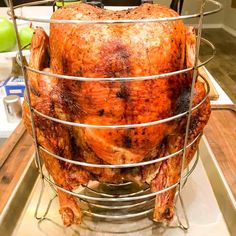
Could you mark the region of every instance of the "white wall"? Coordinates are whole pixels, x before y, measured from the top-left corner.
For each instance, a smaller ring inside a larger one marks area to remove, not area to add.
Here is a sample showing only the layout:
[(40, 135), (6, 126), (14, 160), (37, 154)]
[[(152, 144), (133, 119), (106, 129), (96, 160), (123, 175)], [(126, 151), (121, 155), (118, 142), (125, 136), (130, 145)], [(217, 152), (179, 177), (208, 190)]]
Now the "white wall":
[[(184, 5), (184, 7), (182, 13), (183, 15), (192, 14), (199, 12), (200, 8), (201, 0), (185, 0)], [(204, 19), (204, 24), (208, 26), (211, 24), (212, 24), (215, 26), (221, 27), (219, 26), (223, 23), (224, 17), (224, 11), (221, 11), (221, 12), (208, 16), (207, 15)], [(169, 6), (171, 1), (169, 0), (155, 0), (155, 2)], [(207, 3), (205, 9), (205, 11), (208, 11), (213, 9), (214, 7), (211, 3)], [(188, 20), (187, 23), (197, 24), (197, 19), (190, 19), (192, 20)], [(224, 5), (226, 0), (217, 0)]]
[[(204, 19), (204, 27), (207, 28), (223, 28), (227, 31), (235, 36), (236, 36), (236, 8), (231, 8), (231, 1), (236, 1), (236, 0), (218, 0), (218, 2), (222, 3), (223, 7), (223, 10), (219, 12), (212, 15), (206, 16)], [(199, 12), (201, 0), (185, 0), (182, 14), (184, 15)], [(171, 1), (169, 0), (155, 0), (155, 2), (169, 6)], [(207, 3), (205, 9), (205, 11), (211, 10), (215, 7), (210, 3)], [(197, 19), (190, 19), (192, 20), (187, 20), (186, 23), (195, 24), (197, 24)]]
[(225, 15), (224, 13), (224, 18), (223, 23), (225, 26), (227, 30), (227, 26), (228, 27), (235, 31), (236, 33), (236, 8), (231, 8), (231, 1), (236, 1), (236, 0), (225, 0), (224, 11)]

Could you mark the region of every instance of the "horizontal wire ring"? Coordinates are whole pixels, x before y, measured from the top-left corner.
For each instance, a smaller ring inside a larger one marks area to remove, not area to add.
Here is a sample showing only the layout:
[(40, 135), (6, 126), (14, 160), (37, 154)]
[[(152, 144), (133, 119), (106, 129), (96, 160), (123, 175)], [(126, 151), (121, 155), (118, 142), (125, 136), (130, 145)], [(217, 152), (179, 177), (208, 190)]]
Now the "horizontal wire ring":
[(136, 213), (132, 213), (123, 215), (109, 215), (94, 213), (89, 211), (83, 210), (83, 214), (84, 213), (88, 215), (100, 218), (118, 219), (126, 219), (140, 216), (147, 215), (147, 214), (152, 212), (153, 210), (153, 208), (140, 212)]
[[(125, 77), (115, 78), (106, 78), (84, 77), (72, 76), (60, 74), (53, 73), (32, 68), (30, 66), (24, 65), (25, 68), (29, 71), (43, 75), (51, 77), (55, 77), (59, 79), (73, 80), (78, 81), (84, 81), (95, 82), (102, 81), (107, 82), (136, 81), (152, 80), (155, 79), (163, 78), (184, 73), (186, 73), (194, 69), (194, 67), (191, 67), (184, 69), (176, 71), (164, 73), (148, 76)], [(196, 68), (199, 68), (205, 65), (215, 57), (216, 51), (215, 46), (208, 40), (204, 38), (201, 38), (201, 41), (205, 43), (207, 45), (212, 49), (212, 55), (207, 59), (199, 64), (198, 64)], [(21, 66), (22, 66), (18, 55), (17, 56), (17, 63)]]
[[(114, 168), (112, 169), (121, 168), (129, 168), (143, 166), (152, 164), (166, 160), (175, 156), (183, 152), (183, 148), (175, 152), (164, 157), (159, 158), (147, 161), (135, 163), (125, 164), (96, 164), (84, 162), (77, 161), (68, 159), (55, 154), (51, 152), (39, 145), (39, 149), (43, 150), (45, 152), (51, 156), (57, 159), (68, 163), (77, 165), (81, 166), (99, 168)], [(190, 143), (185, 147), (188, 148), (190, 147), (201, 137), (202, 133), (199, 133), (195, 139)]]
[(85, 187), (89, 191), (97, 195), (100, 195), (104, 197), (117, 197), (115, 198), (125, 197), (138, 195), (142, 193), (148, 192), (150, 189), (149, 187), (145, 189), (142, 189), (136, 192), (129, 193), (120, 195), (113, 195), (105, 193), (102, 193), (87, 186), (82, 186)]
[[(174, 188), (178, 186), (179, 182), (179, 181), (172, 185), (168, 187), (163, 189), (156, 192), (145, 194), (147, 195), (133, 196), (129, 197), (113, 198), (103, 198), (88, 196), (80, 193), (76, 193), (66, 189), (56, 184), (46, 176), (44, 175), (43, 174), (45, 181), (46, 181), (51, 184), (58, 189), (64, 192), (79, 198), (91, 201), (115, 202), (120, 201), (120, 202), (131, 201), (146, 199), (150, 198), (157, 195), (165, 192)], [(184, 179), (188, 178), (195, 168), (199, 159), (199, 152), (197, 151), (196, 159), (191, 169), (184, 175), (183, 179)]]
[[(115, 195), (105, 194), (102, 192), (97, 191), (91, 188), (88, 188), (86, 185), (85, 188), (91, 190), (96, 193), (96, 194), (104, 197), (105, 196), (117, 198), (121, 197), (125, 197), (129, 195), (130, 194), (123, 194), (118, 197)], [(188, 171), (185, 176), (187, 181), (187, 177), (188, 178), (195, 168), (198, 162), (199, 158), (199, 151), (197, 148), (197, 154), (195, 162), (193, 164), (191, 169), (189, 170)], [(105, 208), (112, 207), (112, 206), (103, 205), (99, 204), (95, 204), (91, 202), (87, 201), (84, 202), (88, 202), (86, 203), (93, 205), (99, 208)], [(135, 204), (133, 204), (129, 205), (115, 206), (114, 205), (114, 209), (119, 209), (128, 208), (128, 206), (129, 206), (133, 207), (137, 205)], [(139, 205), (141, 205), (145, 203), (145, 202), (148, 203), (148, 201), (144, 201), (136, 203)], [(131, 193), (131, 194), (135, 195), (135, 194), (137, 195), (141, 193), (142, 192), (139, 191)], [(150, 188), (145, 188), (147, 189), (142, 189), (144, 190), (143, 193), (147, 191), (145, 190), (150, 190)], [(153, 199), (153, 198), (149, 200), (150, 201), (154, 200)]]
[(147, 201), (147, 200), (140, 202), (132, 204), (126, 205), (121, 205), (117, 206), (119, 205), (114, 206), (106, 205), (96, 204), (83, 199), (80, 199), (93, 207), (100, 208), (100, 209), (117, 210), (127, 209), (135, 207), (140, 207), (138, 206), (144, 205), (149, 203), (155, 199), (155, 197), (154, 197), (152, 198), (151, 199)]
[[(77, 123), (69, 121), (63, 120), (46, 115), (40, 112), (36, 109), (35, 108), (31, 108), (31, 111), (42, 117), (53, 121), (59, 123), (66, 125), (77, 127), (88, 128), (107, 129), (111, 129), (126, 128), (126, 129), (130, 128), (134, 128), (151, 126), (160, 124), (168, 122), (182, 117), (188, 114), (189, 112), (188, 110), (177, 115), (166, 118), (159, 120), (148, 122), (132, 124), (118, 125), (97, 125), (82, 123)], [(207, 91), (205, 97), (196, 105), (190, 110), (193, 111), (195, 110), (203, 104), (207, 98), (210, 91), (209, 83), (208, 82), (205, 78), (200, 75), (203, 79), (205, 82), (207, 86)]]
[(122, 201), (122, 202), (127, 201), (138, 200), (142, 199), (146, 199), (157, 195), (172, 189), (178, 186), (179, 182), (178, 182), (173, 185), (169, 187), (164, 189), (157, 192), (152, 193), (145, 195), (131, 197), (119, 198), (105, 198), (93, 197), (85, 195), (78, 193), (73, 192), (63, 188), (60, 186), (56, 184), (47, 177), (45, 175), (44, 178), (47, 182), (51, 184), (58, 189), (64, 192), (79, 198), (94, 201), (107, 201), (111, 202)]
[[(125, 24), (146, 23), (150, 23), (161, 22), (172, 21), (196, 18), (200, 17), (201, 15), (200, 13), (196, 13), (194, 14), (181, 16), (171, 17), (153, 18), (149, 19), (129, 20), (67, 20), (49, 19), (37, 18), (18, 16), (20, 15), (15, 15), (16, 19), (28, 21), (33, 22), (49, 23), (66, 24)], [(206, 0), (207, 3), (210, 3), (216, 6), (216, 9), (209, 11), (204, 12), (203, 15), (205, 16), (218, 12), (222, 9), (222, 4), (214, 0)], [(20, 4), (20, 5), (14, 7), (14, 9), (16, 9), (29, 6), (33, 6), (46, 3), (54, 2), (54, 0), (44, 0), (42, 1), (38, 1), (31, 3)], [(9, 10), (7, 14), (11, 16), (11, 12)]]
[(132, 182), (124, 182), (122, 183), (114, 183), (116, 184), (110, 183), (102, 183), (105, 185), (111, 187), (109, 186), (114, 187), (118, 187), (123, 186), (121, 187), (126, 186), (132, 184)]
[[(128, 209), (141, 206), (146, 204), (150, 204), (155, 199), (155, 195), (153, 198), (136, 203), (127, 205), (115, 206), (104, 205), (100, 204), (96, 204), (88, 201), (84, 199), (80, 199), (85, 202), (90, 206), (102, 209), (113, 210), (119, 210)], [(100, 218), (118, 219), (122, 219), (120, 215), (111, 215), (113, 216), (106, 214), (107, 215), (102, 214), (94, 213), (90, 211), (83, 210), (83, 213)], [(126, 213), (125, 218), (130, 218), (147, 214), (153, 211), (153, 208), (151, 208), (143, 212), (142, 212), (127, 214)], [(191, 173), (192, 173), (196, 166), (198, 162), (199, 158), (199, 150), (197, 150), (197, 158), (192, 167), (185, 176), (186, 178), (187, 179)], [(124, 216), (123, 213), (122, 216)]]
[[(119, 215), (115, 215), (103, 214), (95, 213), (91, 211), (83, 210), (83, 214), (84, 212), (85, 214), (99, 218), (116, 219), (124, 219), (131, 218), (139, 216), (145, 215), (153, 211), (153, 207), (151, 206), (149, 206), (147, 210), (139, 212)], [(155, 198), (151, 198), (151, 199), (133, 204), (117, 206), (112, 206), (97, 204), (90, 202), (84, 199), (80, 199), (85, 202), (90, 206), (102, 209), (113, 210), (118, 210), (129, 209), (134, 207), (138, 207), (141, 205), (149, 204), (154, 201)], [(187, 173), (184, 177), (187, 179), (191, 173), (192, 173), (196, 166), (198, 162), (199, 158), (199, 150), (197, 150), (197, 156), (195, 161), (192, 167)]]

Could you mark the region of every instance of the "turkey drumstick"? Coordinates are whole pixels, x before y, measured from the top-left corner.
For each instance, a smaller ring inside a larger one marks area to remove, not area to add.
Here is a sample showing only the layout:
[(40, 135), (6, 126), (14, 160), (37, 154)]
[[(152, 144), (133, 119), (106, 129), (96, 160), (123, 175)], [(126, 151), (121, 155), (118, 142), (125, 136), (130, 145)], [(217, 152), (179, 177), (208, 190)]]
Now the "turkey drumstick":
[[(63, 156), (71, 159), (72, 151), (70, 140), (70, 135), (68, 127), (46, 119), (34, 114), (34, 119), (38, 144), (44, 148), (55, 154)], [(34, 108), (46, 115), (53, 116), (55, 115), (53, 107), (54, 103), (52, 93), (57, 88), (58, 80), (47, 76), (28, 71), (31, 103)], [(29, 66), (34, 69), (41, 70), (48, 72), (51, 70), (44, 67), (49, 65), (49, 57), (48, 53), (49, 47), (48, 37), (42, 28), (38, 28), (35, 32), (31, 45), (31, 56)], [(60, 211), (65, 225), (69, 225), (73, 223), (80, 223), (81, 219), (81, 214), (77, 199), (62, 191), (58, 190), (58, 195), (61, 207)], [(54, 158), (44, 151), (40, 150), (40, 155), (44, 162), (46, 167), (56, 184), (68, 190), (72, 190), (71, 183), (67, 182), (66, 177), (66, 172), (64, 168), (64, 164)], [(29, 132), (32, 133), (28, 105), (24, 100), (23, 107), (23, 120)], [(86, 179), (81, 183), (87, 183)]]

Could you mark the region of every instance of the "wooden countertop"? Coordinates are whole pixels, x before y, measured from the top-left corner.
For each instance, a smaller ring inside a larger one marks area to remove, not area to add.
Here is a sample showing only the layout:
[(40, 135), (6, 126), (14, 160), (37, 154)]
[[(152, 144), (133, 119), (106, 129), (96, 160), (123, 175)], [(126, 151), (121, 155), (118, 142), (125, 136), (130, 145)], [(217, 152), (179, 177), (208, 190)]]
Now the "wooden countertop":
[(230, 188), (236, 200), (236, 104), (233, 105), (216, 105), (212, 106), (212, 112), (208, 124), (204, 130), (205, 135), (209, 143), (223, 173)]
[(26, 131), (22, 122), (21, 122), (16, 129), (9, 138), (5, 142), (0, 149), (0, 208), (0, 213), (2, 212), (12, 193), (16, 187), (24, 171), (27, 167), (30, 160), (31, 160), (34, 153), (34, 147), (32, 139)]

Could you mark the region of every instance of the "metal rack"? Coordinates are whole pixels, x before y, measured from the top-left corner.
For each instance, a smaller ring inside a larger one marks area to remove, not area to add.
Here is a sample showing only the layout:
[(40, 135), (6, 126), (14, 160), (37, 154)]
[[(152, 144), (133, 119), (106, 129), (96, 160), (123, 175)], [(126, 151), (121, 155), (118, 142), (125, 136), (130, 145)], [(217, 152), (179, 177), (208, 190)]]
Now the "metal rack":
[[(217, 12), (221, 10), (222, 6), (219, 2), (212, 0), (201, 0), (201, 5), (200, 12), (194, 14), (175, 17), (167, 17), (155, 19), (125, 20), (98, 20), (94, 21), (90, 20), (54, 20), (39, 18), (29, 18), (15, 14), (15, 9), (27, 6), (33, 6), (44, 3), (50, 3), (54, 4), (55, 0), (46, 0), (20, 5), (13, 8), (12, 0), (9, 1), (10, 9), (9, 13), (12, 17), (17, 35), (17, 42), (20, 49), (17, 57), (19, 63), (22, 67), (26, 83), (27, 101), (30, 108), (30, 116), (32, 124), (32, 130), (36, 151), (36, 161), (40, 174), (42, 182), (42, 187), (35, 213), (35, 217), (41, 222), (46, 218), (51, 202), (54, 198), (49, 202), (47, 209), (43, 215), (39, 216), (38, 213), (42, 196), (44, 192), (44, 188), (45, 182), (48, 182), (53, 189), (62, 191), (77, 197), (83, 202), (86, 203), (83, 212), (88, 215), (95, 217), (116, 220), (133, 218), (147, 215), (153, 211), (153, 201), (156, 195), (174, 188), (178, 189), (176, 196), (175, 201), (179, 200), (183, 214), (181, 219), (178, 214), (178, 209), (176, 209), (177, 223), (176, 227), (186, 230), (189, 228), (189, 224), (183, 201), (182, 202), (181, 191), (189, 176), (196, 166), (199, 156), (198, 151), (190, 168), (184, 168), (186, 156), (186, 150), (198, 141), (202, 135), (200, 134), (189, 144), (188, 138), (191, 115), (192, 112), (200, 107), (207, 98), (210, 89), (207, 80), (203, 78), (207, 86), (206, 96), (197, 105), (193, 106), (193, 101), (194, 87), (198, 74), (198, 68), (209, 62), (215, 56), (215, 47), (208, 40), (201, 38), (201, 33), (203, 21), (203, 17)], [(35, 22), (46, 23), (71, 24), (133, 24), (181, 20), (199, 17), (196, 51), (194, 66), (186, 69), (160, 74), (148, 76), (117, 78), (90, 78), (64, 75), (51, 73), (34, 69), (28, 66), (23, 59), (22, 50), (20, 47), (19, 38), (16, 20), (18, 19)], [(121, 124), (109, 125), (100, 125), (76, 123), (48, 116), (32, 107), (31, 103), (28, 80), (27, 71), (30, 71), (64, 80), (91, 81), (105, 81), (109, 82), (120, 81), (126, 81), (149, 80), (162, 78), (188, 72), (193, 70), (193, 75), (189, 105), (189, 109), (177, 115), (160, 120), (144, 123), (119, 125)], [(103, 129), (116, 129), (121, 128), (125, 129), (156, 125), (167, 122), (172, 121), (181, 117), (187, 116), (187, 121), (185, 133), (184, 146), (176, 152), (164, 157), (137, 163), (125, 164), (95, 164), (70, 160), (62, 156), (56, 155), (40, 145), (37, 140), (35, 126), (33, 116), (34, 114), (58, 123), (77, 127)], [(70, 191), (54, 183), (48, 175), (44, 172), (39, 153), (40, 150), (61, 161), (80, 166), (102, 168), (125, 168), (138, 167), (152, 164), (166, 160), (182, 153), (180, 180), (169, 187), (156, 192), (151, 192), (148, 186), (132, 190), (135, 186), (130, 182), (118, 184), (95, 184), (83, 186), (82, 190), (76, 191)], [(207, 44), (212, 50), (212, 55), (205, 61), (198, 65), (199, 51), (201, 42)], [(211, 11), (204, 11), (206, 3), (215, 5), (215, 9)], [(110, 193), (109, 188), (117, 192), (122, 191), (119, 195)], [(116, 214), (110, 212), (116, 210)]]

